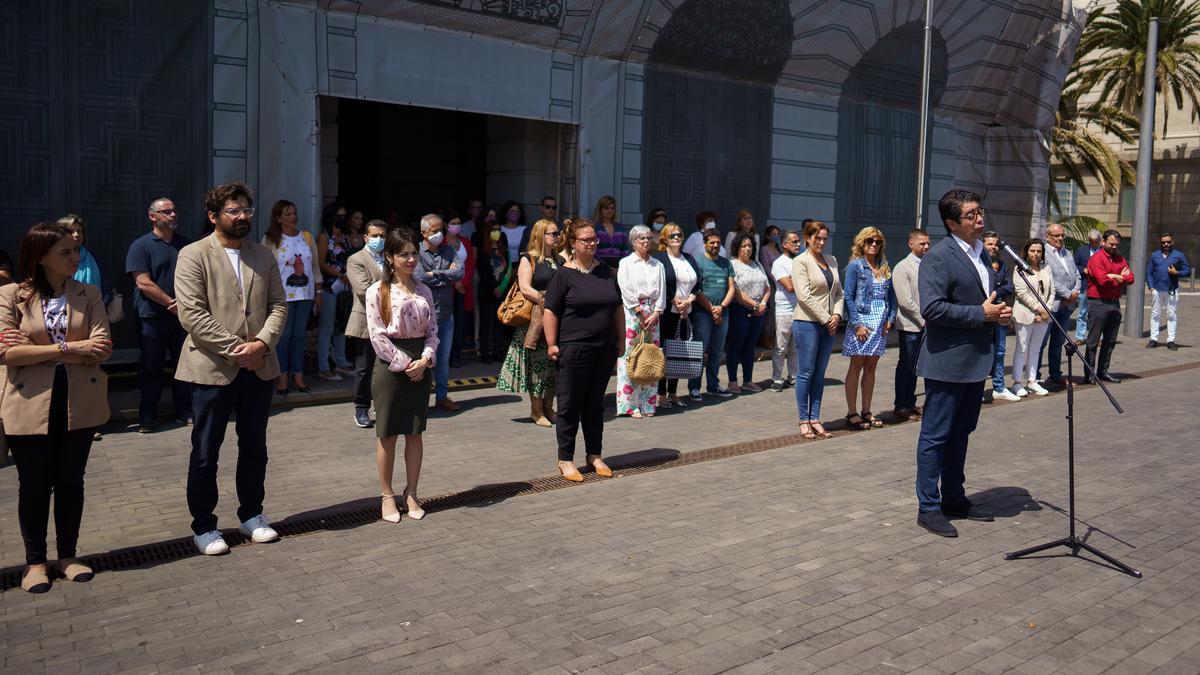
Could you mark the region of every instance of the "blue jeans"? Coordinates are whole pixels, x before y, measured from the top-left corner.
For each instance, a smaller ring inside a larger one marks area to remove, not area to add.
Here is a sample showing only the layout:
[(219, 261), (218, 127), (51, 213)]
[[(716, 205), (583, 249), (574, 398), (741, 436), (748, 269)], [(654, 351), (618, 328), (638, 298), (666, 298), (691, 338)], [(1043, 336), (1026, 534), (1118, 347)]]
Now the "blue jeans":
[(455, 330), (454, 317), (451, 315), (438, 323), (438, 332), (439, 344), (436, 352), (434, 368), (435, 394), (435, 400), (441, 400), (448, 397), (449, 359), (453, 344)]
[(821, 404), (823, 396), (825, 373), (833, 347), (834, 338), (824, 325), (811, 321), (793, 320), (792, 325), (793, 344), (797, 354), (798, 369), (795, 378), (795, 393), (800, 421), (819, 421)]
[[(1041, 380), (1041, 369), (1047, 345), (1049, 346), (1049, 359), (1048, 363), (1050, 379), (1057, 379), (1062, 377), (1062, 360), (1065, 338), (1052, 323), (1048, 327), (1046, 335), (1042, 342), (1038, 360), (1037, 380)], [(1072, 307), (1061, 308), (1052, 315), (1065, 330), (1070, 319), (1071, 314), (1074, 308)]]
[(898, 410), (906, 409), (911, 411), (916, 405), (916, 390), (917, 382), (916, 365), (923, 332), (913, 332), (900, 330), (898, 334), (899, 356), (895, 373), (895, 395), (894, 408)]
[(196, 414), (191, 436), (192, 445), (186, 490), (186, 495), (194, 534), (201, 534), (217, 529), (217, 518), (214, 511), (218, 501), (217, 472), (219, 454), (231, 415), (236, 417), (235, 426), (238, 450), (235, 475), (236, 492), (239, 503), (237, 516), (241, 523), (262, 513), (265, 493), (265, 474), (268, 461), (266, 433), (272, 397), (273, 381), (263, 381), (253, 371), (241, 369), (229, 385), (195, 385), (194, 400)]
[[(944, 504), (953, 507), (964, 507), (969, 504), (964, 491), (966, 453), (970, 434), (976, 427), (981, 406), (983, 382), (963, 383), (948, 382), (925, 378), (925, 401), (917, 450), (917, 467), (916, 492), (919, 502), (919, 509), (922, 513), (940, 510)], [(939, 494), (939, 478), (941, 482), (941, 489)]]
[[(729, 329), (729, 317), (723, 314), (722, 321), (719, 325), (714, 322), (710, 313), (700, 308), (690, 314), (691, 324), (695, 339), (699, 340), (705, 347), (706, 354), (705, 363), (705, 371), (707, 375), (708, 391), (713, 394), (720, 390), (719, 371), (720, 363)], [(701, 378), (690, 378), (688, 382), (689, 391), (699, 391), (701, 384)]]
[(276, 347), (281, 374), (302, 374), (304, 370), (304, 359), (306, 331), (308, 318), (311, 313), (313, 304), (313, 300), (300, 300), (287, 302), (288, 313), (286, 322)]
[(321, 300), (318, 348), (318, 370), (323, 372), (330, 369), (330, 348), (332, 344), (334, 365), (339, 368), (350, 368), (351, 366), (345, 355), (345, 334), (334, 334), (334, 329), (337, 307), (337, 296), (329, 291), (321, 291)]
[[(139, 423), (151, 424), (157, 420), (164, 378), (163, 370), (166, 357), (170, 355), (172, 364), (177, 367), (186, 334), (175, 315), (165, 317), (137, 318), (140, 354), (138, 377), (140, 394), (139, 409)], [(192, 384), (172, 378), (173, 400), (176, 418), (192, 418)]]
[(1079, 306), (1079, 310), (1076, 321), (1076, 325), (1075, 336), (1077, 340), (1086, 340), (1087, 334), (1087, 315), (1088, 301), (1086, 291), (1087, 287), (1086, 283), (1081, 285), (1080, 294), (1078, 302)]
[(995, 328), (996, 333), (994, 353), (994, 359), (992, 383), (994, 392), (1001, 392), (1006, 389), (1005, 378), (1005, 360), (1006, 350), (1007, 326), (996, 325)]
[(726, 368), (730, 383), (737, 382), (738, 365), (742, 370), (742, 382), (746, 384), (753, 382), (752, 374), (757, 344), (765, 322), (766, 315), (754, 316), (752, 310), (736, 304), (730, 307), (727, 320), (729, 324), (727, 340), (725, 346)]

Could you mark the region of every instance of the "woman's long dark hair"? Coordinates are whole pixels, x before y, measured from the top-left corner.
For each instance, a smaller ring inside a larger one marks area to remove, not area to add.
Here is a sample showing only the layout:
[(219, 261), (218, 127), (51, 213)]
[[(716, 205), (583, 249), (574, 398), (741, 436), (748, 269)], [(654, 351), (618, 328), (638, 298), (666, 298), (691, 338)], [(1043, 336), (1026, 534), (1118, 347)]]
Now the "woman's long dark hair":
[(520, 215), (517, 224), (520, 225), (527, 225), (526, 216), (523, 206), (519, 202), (512, 200), (508, 200), (497, 213), (497, 221), (503, 226), (507, 225), (507, 213), (513, 206), (517, 207)]
[(31, 302), (35, 296), (51, 299), (57, 293), (50, 283), (44, 268), (40, 262), (63, 237), (71, 237), (71, 232), (66, 226), (55, 223), (38, 222), (31, 226), (21, 240), (18, 257), (17, 275), (21, 285), (21, 291), (18, 295), (18, 302)]
[[(335, 200), (328, 204), (322, 209), (321, 224), (322, 231), (331, 239), (334, 235), (335, 218), (338, 210), (342, 209), (346, 210), (348, 219), (349, 214), (349, 210), (344, 203), (339, 200)], [(346, 227), (344, 223), (336, 226), (345, 233)]]
[(289, 206), (295, 209), (295, 204), (287, 200), (280, 199), (272, 207), (267, 231), (265, 237), (276, 248), (280, 247), (282, 232), (282, 227), (279, 220), (284, 210)]
[(406, 246), (412, 244), (415, 250), (418, 246), (417, 240), (409, 229), (403, 228), (397, 228), (390, 231), (386, 237), (383, 255), (383, 276), (380, 289), (380, 315), (384, 326), (390, 325), (391, 315), (391, 299), (390, 288), (394, 274), (392, 258), (403, 251)]

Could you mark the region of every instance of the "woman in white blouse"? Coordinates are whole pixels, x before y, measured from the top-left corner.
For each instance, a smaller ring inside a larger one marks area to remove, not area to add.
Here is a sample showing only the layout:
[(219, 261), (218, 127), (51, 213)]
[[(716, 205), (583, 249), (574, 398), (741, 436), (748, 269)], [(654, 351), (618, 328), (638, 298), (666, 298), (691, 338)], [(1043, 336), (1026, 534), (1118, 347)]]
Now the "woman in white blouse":
[[(625, 341), (623, 353), (627, 356), (633, 345), (643, 340), (659, 345), (659, 322), (666, 305), (664, 265), (650, 255), (652, 236), (650, 229), (643, 225), (636, 225), (629, 231), (629, 242), (633, 252), (619, 261), (617, 278), (625, 314)], [(627, 370), (627, 358), (622, 357), (617, 364), (617, 416), (626, 415), (638, 419), (654, 415), (658, 401), (656, 385), (639, 385), (630, 381)]]
[[(667, 311), (663, 313), (660, 323), (660, 339), (675, 339), (677, 335), (685, 339), (691, 339), (690, 324), (687, 320), (696, 297), (695, 291), (699, 276), (693, 256), (682, 251), (684, 236), (681, 227), (673, 222), (669, 222), (661, 229), (658, 242), (658, 253), (654, 256), (663, 266), (665, 275), (664, 296), (667, 300)], [(658, 406), (665, 409), (675, 405), (686, 407), (685, 401), (677, 396), (678, 378), (663, 378), (658, 385)], [(686, 324), (681, 328), (681, 322)]]
[[(766, 273), (757, 259), (756, 237), (746, 232), (739, 232), (732, 242), (734, 256), (731, 261), (734, 278), (734, 302), (730, 307), (728, 336), (726, 342), (726, 365), (730, 392), (740, 393), (742, 389), (753, 392), (761, 391), (761, 387), (753, 382), (753, 368), (757, 344), (765, 323), (766, 312), (769, 305), (771, 284)], [(739, 364), (742, 371), (742, 383), (739, 387), (737, 377)]]
[(372, 393), (377, 416), (376, 425), (378, 440), (376, 455), (382, 498), (382, 518), (389, 522), (401, 522), (401, 513), (396, 503), (392, 482), (397, 438), (402, 434), (405, 439), (406, 486), (403, 496), (410, 519), (419, 520), (425, 516), (416, 495), (423, 455), (422, 433), (425, 429), (432, 378), (431, 373), (439, 341), (432, 292), (412, 277), (418, 261), (417, 243), (401, 230), (393, 230), (384, 242), (384, 277), (366, 290), (366, 314), (370, 341), (379, 359), (373, 372)]
[(1045, 264), (1044, 252), (1045, 248), (1042, 240), (1034, 238), (1024, 244), (1022, 256), (1033, 270), (1033, 274), (1029, 276), (1029, 284), (1016, 275), (1013, 280), (1016, 298), (1013, 308), (1013, 319), (1016, 324), (1016, 347), (1014, 355), (1012, 374), (1014, 382), (1013, 393), (1024, 398), (1031, 392), (1043, 396), (1050, 393), (1037, 382), (1037, 374), (1040, 349), (1049, 324), (1049, 316), (1038, 301), (1038, 295), (1050, 307), (1054, 297), (1053, 276), (1050, 267)]

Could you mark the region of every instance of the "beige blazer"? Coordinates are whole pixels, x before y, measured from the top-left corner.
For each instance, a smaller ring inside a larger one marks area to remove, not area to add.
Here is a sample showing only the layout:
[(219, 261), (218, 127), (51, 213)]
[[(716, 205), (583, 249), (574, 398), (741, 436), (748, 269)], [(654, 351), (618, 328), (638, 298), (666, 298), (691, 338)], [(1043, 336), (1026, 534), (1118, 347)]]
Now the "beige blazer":
[(793, 259), (792, 278), (797, 300), (792, 320), (813, 321), (825, 325), (835, 314), (845, 318), (843, 294), (836, 258), (829, 255), (823, 255), (823, 259), (832, 274), (833, 282), (832, 288), (828, 287), (821, 269), (810, 252), (806, 251)]
[(908, 332), (918, 332), (924, 329), (925, 321), (921, 313), (918, 282), (919, 258), (910, 253), (893, 268), (892, 281), (898, 304), (897, 312), (896, 327), (900, 330)]
[(349, 257), (347, 264), (347, 275), (353, 295), (353, 307), (346, 326), (345, 336), (363, 339), (369, 339), (365, 311), (365, 295), (368, 287), (382, 279), (383, 271), (375, 262), (369, 250), (365, 248)]
[(243, 240), (240, 263), (244, 290), (239, 285), (230, 260), (215, 233), (183, 248), (176, 263), (175, 286), (179, 320), (187, 334), (176, 371), (176, 379), (198, 384), (227, 385), (235, 379), (239, 370), (236, 357), (230, 352), (239, 345), (258, 338), (268, 346), (265, 363), (254, 372), (263, 380), (274, 379), (280, 372), (275, 348), (287, 318), (286, 296), (275, 258), (270, 249), (249, 240)]
[[(1039, 294), (1047, 304), (1052, 306), (1054, 297), (1053, 274), (1049, 265), (1043, 262), (1039, 269), (1030, 278), (1031, 286), (1018, 276), (1014, 277), (1013, 282), (1015, 289), (1016, 302), (1012, 305), (1013, 319), (1017, 324), (1028, 325), (1035, 323), (1036, 310), (1042, 309), (1036, 298)], [(1038, 292), (1038, 282), (1042, 282), (1042, 292)]]
[[(57, 361), (47, 361), (39, 364), (7, 367), (0, 411), (5, 433), (13, 435), (43, 435), (49, 432), (49, 410)], [(66, 364), (68, 385), (67, 421), (70, 430), (98, 427), (108, 421), (110, 414), (107, 392), (107, 375), (98, 365)], [(99, 337), (111, 338), (107, 314), (98, 287), (69, 280), (65, 283), (68, 318), (67, 341), (75, 341)], [(36, 299), (31, 303), (19, 302), (17, 296), (20, 286), (15, 283), (0, 288), (0, 329), (18, 329), (38, 345), (50, 345), (40, 300)]]

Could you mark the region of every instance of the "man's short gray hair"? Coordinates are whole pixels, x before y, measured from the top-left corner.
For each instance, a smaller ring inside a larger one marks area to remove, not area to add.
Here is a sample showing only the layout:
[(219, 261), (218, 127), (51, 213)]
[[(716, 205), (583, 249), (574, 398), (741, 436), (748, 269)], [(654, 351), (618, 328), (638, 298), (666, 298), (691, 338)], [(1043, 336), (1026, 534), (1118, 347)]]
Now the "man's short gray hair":
[(783, 232), (781, 241), (786, 241), (788, 237), (792, 235), (796, 235), (799, 240), (803, 242), (803, 236), (801, 232), (797, 230), (793, 229), (788, 229)]
[(149, 205), (148, 210), (151, 212), (158, 212), (165, 202), (172, 202), (174, 201), (167, 197), (160, 197), (153, 200)]
[(1101, 232), (1097, 229), (1092, 229), (1087, 232), (1087, 237), (1089, 241), (1097, 241), (1101, 240)]
[(629, 245), (632, 247), (635, 243), (637, 239), (643, 236), (651, 235), (651, 230), (647, 226), (639, 224), (633, 227), (629, 230), (628, 237)]
[(422, 217), (420, 221), (420, 231), (423, 233), (427, 232), (435, 222), (439, 224), (443, 222), (442, 218), (437, 214), (431, 213)]

